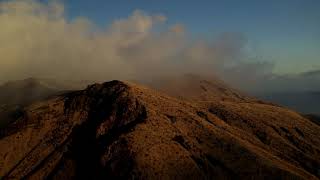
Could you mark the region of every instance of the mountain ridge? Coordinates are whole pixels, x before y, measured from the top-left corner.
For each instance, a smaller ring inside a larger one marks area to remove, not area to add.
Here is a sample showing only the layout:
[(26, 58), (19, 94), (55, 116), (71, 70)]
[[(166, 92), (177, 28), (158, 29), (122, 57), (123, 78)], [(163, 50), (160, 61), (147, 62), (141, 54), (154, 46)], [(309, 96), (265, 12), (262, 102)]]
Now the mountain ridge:
[(169, 179), (205, 179), (215, 177), (219, 179), (239, 177), (243, 179), (251, 177), (260, 178), (280, 177), (287, 179), (318, 179), (320, 175), (318, 171), (320, 148), (319, 136), (320, 128), (298, 114), (289, 110), (268, 104), (262, 104), (256, 101), (237, 101), (227, 100), (204, 102), (196, 102), (176, 98), (146, 87), (127, 82), (112, 81), (107, 83), (90, 85), (85, 90), (75, 91), (40, 102), (33, 104), (27, 108), (25, 114), (16, 121), (11, 127), (17, 131), (5, 134), (0, 140), (0, 146), (4, 151), (0, 152), (0, 174), (4, 179), (17, 178), (51, 178), (55, 179), (86, 178), (101, 178), (110, 177), (131, 179), (135, 178), (144, 179), (156, 178)]

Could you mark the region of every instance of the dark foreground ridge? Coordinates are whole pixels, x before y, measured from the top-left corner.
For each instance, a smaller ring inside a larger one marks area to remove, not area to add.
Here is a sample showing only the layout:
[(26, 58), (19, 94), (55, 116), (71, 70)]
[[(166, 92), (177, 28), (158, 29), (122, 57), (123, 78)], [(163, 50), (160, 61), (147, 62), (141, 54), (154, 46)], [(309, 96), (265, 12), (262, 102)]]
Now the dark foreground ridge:
[(222, 179), (246, 179), (250, 178), (259, 179), (318, 179), (320, 175), (320, 127), (296, 113), (287, 109), (247, 98), (228, 98), (214, 100), (214, 96), (210, 96), (210, 101), (192, 101), (177, 99), (147, 88), (132, 84), (118, 81), (113, 81), (101, 84), (94, 84), (81, 91), (75, 91), (27, 106), (14, 123), (10, 124), (2, 134), (0, 141), (0, 176), (4, 179), (108, 179)]
[[(15, 133), (18, 133), (32, 126), (37, 130), (41, 130), (46, 122), (40, 122), (39, 119), (53, 122), (47, 131), (45, 136), (34, 147), (3, 176), (4, 179), (17, 178), (27, 178), (36, 177), (40, 173), (46, 177), (57, 178), (61, 176), (64, 178), (99, 178), (115, 176), (112, 168), (113, 162), (107, 163), (106, 161), (107, 166), (101, 166), (100, 158), (111, 143), (119, 143), (124, 144), (123, 151), (121, 157), (126, 168), (130, 168), (130, 159), (126, 158), (128, 151), (125, 151), (125, 141), (118, 139), (120, 135), (125, 134), (134, 128), (136, 124), (143, 122), (146, 117), (146, 112), (145, 108), (130, 92), (130, 88), (124, 83), (117, 81), (111, 81), (111, 82), (89, 86), (86, 90), (69, 93), (59, 99), (42, 106), (35, 109), (37, 118), (32, 117), (30, 114), (18, 120), (15, 124), (11, 125), (16, 128)], [(43, 152), (48, 150), (52, 151), (40, 158), (38, 154), (32, 152)], [(51, 113), (55, 117), (48, 119), (42, 119), (47, 113)], [(24, 137), (29, 139), (34, 137)], [(60, 159), (55, 159), (58, 155)], [(50, 165), (52, 167), (44, 167)], [(122, 176), (126, 176), (124, 172)], [(51, 164), (53, 160), (55, 163)], [(27, 113), (33, 113), (32, 111)]]

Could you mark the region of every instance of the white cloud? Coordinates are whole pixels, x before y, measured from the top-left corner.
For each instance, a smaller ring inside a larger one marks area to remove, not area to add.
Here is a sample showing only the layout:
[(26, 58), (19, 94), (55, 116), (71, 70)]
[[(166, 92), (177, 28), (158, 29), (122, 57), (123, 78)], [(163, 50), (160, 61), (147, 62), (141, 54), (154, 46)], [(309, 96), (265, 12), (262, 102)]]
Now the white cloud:
[[(257, 62), (249, 63), (243, 60), (247, 58), (245, 47), (248, 40), (240, 33), (225, 33), (214, 40), (190, 40), (183, 25), (179, 24), (173, 25), (166, 24), (167, 18), (163, 15), (151, 15), (139, 10), (134, 11), (129, 17), (114, 20), (107, 29), (102, 29), (96, 26), (91, 20), (81, 17), (68, 21), (65, 15), (63, 4), (53, 1), (48, 4), (44, 4), (34, 0), (13, 0), (0, 3), (0, 81), (4, 81), (29, 77), (40, 77), (45, 78), (105, 81), (112, 79), (132, 79), (147, 78), (151, 76), (165, 75), (177, 73), (218, 74), (224, 76), (221, 78), (234, 82), (240, 82), (239, 79), (251, 78), (253, 82), (259, 82), (267, 73), (268, 77), (272, 72), (272, 65)], [(246, 85), (246, 81), (242, 81), (242, 85)]]

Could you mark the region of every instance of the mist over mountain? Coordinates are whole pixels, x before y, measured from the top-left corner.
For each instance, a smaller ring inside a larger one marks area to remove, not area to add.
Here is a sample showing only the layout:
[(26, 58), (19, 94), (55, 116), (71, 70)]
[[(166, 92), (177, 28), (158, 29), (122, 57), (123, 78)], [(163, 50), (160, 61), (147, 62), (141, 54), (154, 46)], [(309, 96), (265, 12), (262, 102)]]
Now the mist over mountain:
[(68, 80), (98, 82), (115, 79), (129, 80), (133, 79), (143, 81), (153, 76), (175, 76), (189, 73), (220, 78), (235, 88), (250, 92), (265, 91), (269, 92), (290, 90), (294, 91), (307, 90), (320, 90), (319, 83), (319, 75), (317, 69), (297, 75), (293, 74), (281, 75), (273, 73), (276, 63), (269, 60), (255, 51), (256, 47), (249, 37), (240, 32), (223, 32), (211, 38), (198, 36), (194, 38), (183, 25), (178, 22), (174, 24), (168, 22), (170, 17), (160, 13), (150, 14), (141, 10), (136, 10), (129, 16), (113, 20), (105, 27), (100, 27), (91, 20), (84, 17), (67, 18), (63, 2), (51, 1), (44, 3), (34, 0), (13, 0), (0, 2), (0, 38), (1, 42), (0, 49), (0, 84), (10, 80), (17, 80), (32, 77), (38, 77), (63, 81)]
[(8, 124), (14, 118), (18, 116), (22, 113), (24, 107), (36, 102), (45, 100), (53, 96), (59, 95), (68, 91), (80, 89), (85, 88), (88, 84), (88, 82), (82, 81), (73, 81), (67, 80), (63, 81), (59, 80), (35, 78), (28, 78), (24, 79), (15, 81), (9, 81), (3, 84), (0, 84), (0, 128), (1, 128)]

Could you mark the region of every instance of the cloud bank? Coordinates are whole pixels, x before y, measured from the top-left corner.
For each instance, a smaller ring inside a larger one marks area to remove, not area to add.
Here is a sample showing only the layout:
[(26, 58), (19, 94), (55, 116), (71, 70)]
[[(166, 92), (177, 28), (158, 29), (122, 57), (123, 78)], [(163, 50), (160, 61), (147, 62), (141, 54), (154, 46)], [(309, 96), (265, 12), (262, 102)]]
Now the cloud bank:
[(261, 81), (265, 82), (268, 87), (275, 87), (272, 83), (277, 77), (272, 74), (273, 64), (257, 59), (250, 61), (252, 55), (247, 50), (248, 40), (242, 33), (224, 33), (214, 39), (209, 40), (204, 38), (193, 39), (189, 37), (188, 33), (182, 24), (168, 25), (166, 16), (160, 14), (150, 15), (140, 10), (136, 10), (126, 18), (116, 19), (106, 28), (102, 28), (96, 25), (91, 20), (81, 17), (70, 20), (66, 18), (63, 4), (56, 1), (51, 1), (47, 4), (34, 0), (13, 0), (0, 3), (0, 82), (31, 77), (78, 80), (106, 81), (113, 79), (125, 79), (123, 80), (150, 78), (154, 76), (171, 75), (190, 73), (210, 75), (216, 75), (239, 88), (250, 89), (261, 88)]

